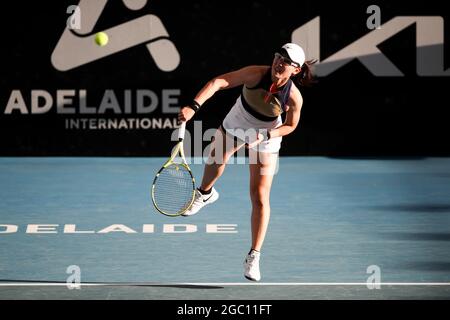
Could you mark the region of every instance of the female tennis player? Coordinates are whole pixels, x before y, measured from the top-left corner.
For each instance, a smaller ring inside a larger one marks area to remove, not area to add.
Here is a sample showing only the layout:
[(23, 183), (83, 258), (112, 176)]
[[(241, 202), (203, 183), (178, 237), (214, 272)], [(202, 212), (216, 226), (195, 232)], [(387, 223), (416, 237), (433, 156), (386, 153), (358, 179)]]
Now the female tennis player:
[[(261, 248), (265, 237), (270, 215), (270, 207), (269, 198), (273, 177), (278, 160), (278, 153), (281, 145), (282, 137), (291, 133), (295, 130), (299, 122), (303, 99), (297, 86), (307, 85), (312, 81), (311, 66), (313, 61), (305, 61), (305, 55), (303, 50), (298, 44), (286, 43), (275, 55), (272, 66), (248, 66), (236, 71), (221, 75), (211, 80), (200, 90), (191, 104), (181, 109), (178, 116), (178, 121), (187, 121), (191, 119), (201, 106), (218, 91), (243, 85), (242, 92), (217, 131), (212, 142), (208, 161), (204, 169), (204, 173), (201, 185), (197, 190), (192, 207), (182, 215), (187, 216), (194, 215), (203, 207), (214, 202), (219, 198), (219, 194), (213, 186), (224, 171), (226, 163), (233, 154), (245, 145), (249, 149), (250, 169), (250, 195), (252, 206), (251, 226), (252, 232), (252, 245), (244, 263), (244, 276), (250, 280), (257, 281), (261, 279), (259, 264)], [(281, 118), (282, 112), (286, 112), (284, 124)]]

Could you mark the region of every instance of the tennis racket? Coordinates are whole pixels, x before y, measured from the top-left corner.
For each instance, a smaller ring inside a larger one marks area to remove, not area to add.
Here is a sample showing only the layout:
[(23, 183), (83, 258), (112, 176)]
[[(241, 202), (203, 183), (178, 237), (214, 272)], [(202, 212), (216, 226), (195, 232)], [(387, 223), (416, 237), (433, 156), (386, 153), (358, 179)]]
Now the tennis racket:
[(191, 171), (185, 159), (183, 144), (186, 123), (184, 121), (179, 128), (178, 137), (178, 143), (174, 148), (169, 159), (164, 164), (155, 176), (151, 190), (152, 201), (156, 209), (161, 213), (167, 216), (175, 217), (180, 215), (187, 211), (191, 206), (193, 202), (195, 193), (195, 181)]

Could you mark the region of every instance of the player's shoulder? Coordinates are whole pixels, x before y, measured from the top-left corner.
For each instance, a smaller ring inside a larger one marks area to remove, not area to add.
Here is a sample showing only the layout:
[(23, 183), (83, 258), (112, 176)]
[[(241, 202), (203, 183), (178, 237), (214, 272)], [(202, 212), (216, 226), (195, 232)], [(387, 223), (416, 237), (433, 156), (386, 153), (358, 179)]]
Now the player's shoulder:
[(243, 67), (240, 71), (256, 76), (258, 76), (262, 77), (270, 68), (270, 66), (262, 65), (248, 65), (250, 66)]
[(260, 72), (264, 73), (268, 71), (269, 68), (270, 70), (270, 66), (266, 65), (249, 65), (243, 68), (244, 69), (249, 70), (255, 72)]
[(251, 87), (257, 85), (270, 68), (270, 66), (258, 65), (249, 65), (239, 70), (244, 77), (244, 81), (246, 86)]

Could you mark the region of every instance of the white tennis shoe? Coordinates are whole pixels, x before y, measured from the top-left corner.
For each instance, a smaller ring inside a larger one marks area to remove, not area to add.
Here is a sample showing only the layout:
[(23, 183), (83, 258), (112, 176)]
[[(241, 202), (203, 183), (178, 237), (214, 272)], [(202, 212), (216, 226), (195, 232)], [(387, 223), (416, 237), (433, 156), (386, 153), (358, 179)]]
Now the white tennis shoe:
[(247, 256), (244, 262), (244, 276), (249, 280), (255, 281), (259, 281), (261, 278), (260, 270), (259, 266), (260, 256), (260, 252), (253, 250), (251, 250), (251, 251)]
[(195, 195), (193, 203), (190, 209), (181, 215), (183, 216), (190, 216), (195, 214), (202, 208), (206, 205), (210, 204), (214, 202), (219, 198), (219, 193), (215, 190), (214, 186), (209, 194), (207, 194), (203, 195), (198, 189), (195, 191)]

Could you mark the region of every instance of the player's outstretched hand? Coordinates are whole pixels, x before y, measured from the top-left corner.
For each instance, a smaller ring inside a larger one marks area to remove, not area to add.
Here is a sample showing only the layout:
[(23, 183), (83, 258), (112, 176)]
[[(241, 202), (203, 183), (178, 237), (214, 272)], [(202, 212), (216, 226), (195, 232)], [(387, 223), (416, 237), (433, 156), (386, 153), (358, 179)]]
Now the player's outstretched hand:
[(192, 108), (186, 107), (182, 107), (178, 115), (178, 121), (181, 122), (186, 122), (188, 121), (194, 116), (195, 112)]

